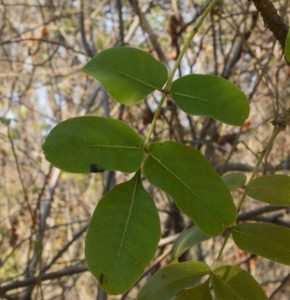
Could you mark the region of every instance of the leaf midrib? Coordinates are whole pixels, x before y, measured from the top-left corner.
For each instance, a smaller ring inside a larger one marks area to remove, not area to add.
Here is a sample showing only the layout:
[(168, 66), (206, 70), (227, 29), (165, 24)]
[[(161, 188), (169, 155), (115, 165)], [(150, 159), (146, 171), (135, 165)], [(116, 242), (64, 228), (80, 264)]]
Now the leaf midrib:
[(114, 278), (116, 275), (116, 271), (118, 268), (119, 258), (121, 255), (121, 254), (124, 244), (125, 237), (128, 229), (128, 225), (129, 225), (133, 209), (135, 203), (135, 199), (137, 187), (139, 179), (139, 178), (140, 177), (136, 176), (136, 180), (133, 191), (130, 205), (128, 213), (128, 217), (127, 217), (123, 233), (121, 239), (117, 254), (116, 253), (115, 259), (113, 275), (112, 282), (114, 282)]
[(129, 78), (134, 81), (138, 81), (137, 82), (142, 84), (145, 85), (145, 86), (155, 90), (155, 89), (159, 89), (160, 87), (155, 86), (137, 77), (135, 77), (132, 75), (128, 73), (126, 73), (114, 68), (115, 67), (107, 66), (108, 65), (104, 66), (108, 69), (120, 74), (120, 75), (124, 75), (122, 76)]
[(217, 106), (222, 106), (222, 104), (209, 100), (209, 99), (197, 96), (195, 96), (183, 93), (178, 92), (174, 92), (171, 94), (175, 95), (173, 94), (180, 96), (192, 99), (193, 100), (198, 100), (204, 102), (205, 102), (216, 105)]
[(231, 293), (235, 295), (238, 299), (244, 300), (244, 299), (242, 296), (241, 298), (239, 294), (237, 294), (237, 293), (230, 285), (226, 284), (226, 283), (223, 279), (216, 275), (215, 274), (215, 279), (217, 279), (226, 289), (230, 290)]
[(178, 176), (169, 168), (160, 160), (154, 155), (150, 152), (149, 155), (159, 164), (175, 178), (188, 190), (195, 196), (203, 203), (205, 203), (208, 208), (211, 209), (216, 212), (216, 215), (220, 217), (220, 220), (224, 221), (222, 217), (221, 219), (220, 213), (216, 211), (217, 210), (213, 208), (215, 207), (211, 207), (210, 202), (209, 204), (206, 198), (202, 199), (197, 193), (192, 190), (190, 186), (189, 186)]
[(119, 148), (124, 149), (137, 150), (141, 150), (144, 148), (142, 147), (133, 146), (121, 145), (111, 145), (93, 144), (82, 144), (78, 145), (74, 144), (66, 144), (66, 146), (74, 148), (87, 148), (85, 147), (94, 148)]
[[(196, 273), (186, 274), (174, 280), (175, 281), (166, 282), (158, 289), (160, 290), (156, 290), (150, 295), (157, 295), (166, 293), (167, 295), (168, 291), (169, 291), (170, 294), (172, 292), (172, 288), (170, 291), (172, 284), (180, 283), (181, 284), (186, 280), (191, 279), (194, 281), (195, 281), (203, 277), (208, 274), (208, 272), (202, 271), (196, 271)], [(174, 292), (175, 294), (176, 290), (174, 287)], [(191, 283), (194, 285), (195, 283), (196, 282)], [(178, 291), (177, 292), (178, 294)]]
[(206, 293), (209, 288), (209, 284), (208, 286), (205, 282), (204, 285), (204, 287), (200, 296), (202, 296), (198, 299), (201, 300), (202, 300), (206, 294)]
[[(248, 191), (257, 190), (266, 190), (279, 191), (284, 190), (288, 193), (290, 193), (290, 188), (287, 189), (287, 187), (278, 187), (280, 188), (274, 187), (258, 186), (249, 186)], [(289, 200), (290, 202), (290, 199)]]

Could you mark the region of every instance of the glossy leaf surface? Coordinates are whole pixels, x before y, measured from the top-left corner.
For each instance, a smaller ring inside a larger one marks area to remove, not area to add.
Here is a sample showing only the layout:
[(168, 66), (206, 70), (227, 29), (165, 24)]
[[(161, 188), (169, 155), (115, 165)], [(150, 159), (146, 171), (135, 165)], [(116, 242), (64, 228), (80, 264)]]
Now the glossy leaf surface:
[(164, 268), (157, 271), (147, 282), (140, 292), (138, 296), (137, 300), (167, 300), (172, 299), (178, 293), (184, 289), (191, 287), (197, 284), (201, 279), (204, 276), (210, 271), (208, 266), (206, 264), (199, 262), (183, 262), (170, 265)]
[(158, 214), (153, 201), (143, 187), (140, 181), (139, 172), (131, 181), (116, 186), (113, 190), (103, 197), (97, 206), (90, 224), (86, 238), (85, 251), (86, 261), (89, 269), (99, 281), (105, 290), (110, 294), (119, 294), (124, 292), (130, 288), (141, 275), (155, 253), (160, 236), (160, 226)]
[(286, 38), (285, 45), (284, 53), (286, 58), (289, 64), (290, 62), (290, 30), (288, 30), (288, 33)]
[(175, 299), (176, 300), (212, 300), (212, 297), (210, 291), (209, 285), (209, 281), (207, 280), (206, 282), (193, 288), (187, 289), (180, 293)]
[(290, 206), (290, 177), (285, 175), (268, 175), (264, 176), (258, 177), (254, 180), (247, 186), (246, 191), (247, 195), (255, 199), (275, 205), (286, 206)]
[(172, 89), (172, 96), (174, 101), (181, 109), (190, 114), (206, 116), (214, 118), (228, 124), (235, 125), (242, 125), (248, 116), (249, 114), (249, 103), (246, 95), (230, 82), (223, 78), (211, 75), (192, 74), (183, 77), (173, 82)]
[(240, 172), (231, 172), (222, 176), (222, 179), (230, 190), (234, 190), (242, 187), (245, 185), (247, 178), (245, 174)]
[(43, 148), (46, 159), (55, 166), (65, 171), (76, 173), (85, 173), (102, 171), (103, 169), (108, 170), (117, 170), (127, 172), (131, 172), (135, 171), (140, 167), (144, 153), (143, 149), (144, 141), (137, 133), (124, 123), (118, 120), (107, 118), (91, 116), (86, 116), (69, 119), (60, 123), (50, 132), (45, 141)]
[(194, 226), (182, 232), (177, 240), (173, 249), (173, 256), (174, 258), (178, 258), (190, 248), (201, 242), (206, 240), (210, 238), (210, 236), (202, 232), (197, 226)]
[(100, 81), (107, 91), (119, 102), (125, 104), (133, 104), (138, 102), (155, 90), (157, 89), (161, 89), (167, 79), (167, 71), (166, 67), (149, 54), (141, 50), (133, 48), (113, 48), (102, 51), (89, 61), (87, 65), (83, 69), (82, 71)]
[(234, 241), (238, 247), (245, 251), (259, 255), (274, 261), (289, 265), (290, 265), (290, 229), (285, 227), (272, 224), (264, 223), (246, 223), (244, 224), (239, 224), (233, 228), (232, 234)]
[(262, 288), (249, 273), (240, 268), (236, 266), (223, 266), (216, 270), (212, 280), (215, 294), (216, 294), (217, 300), (267, 300), (265, 293)]
[(151, 183), (167, 192), (171, 196), (178, 207), (186, 214), (193, 219), (202, 231), (209, 235), (217, 235), (221, 233), (226, 226), (234, 222), (236, 217), (236, 209), (229, 191), (220, 177), (213, 168), (207, 159), (203, 157), (199, 151), (192, 147), (173, 142), (165, 142), (163, 143), (155, 143), (151, 145), (144, 166), (144, 173)]

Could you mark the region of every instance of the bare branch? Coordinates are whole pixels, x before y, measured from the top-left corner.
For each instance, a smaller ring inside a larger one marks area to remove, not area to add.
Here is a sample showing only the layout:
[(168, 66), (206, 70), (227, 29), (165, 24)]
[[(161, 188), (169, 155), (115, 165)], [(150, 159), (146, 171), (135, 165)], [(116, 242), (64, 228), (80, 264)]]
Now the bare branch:
[(272, 1), (266, 0), (253, 0), (254, 3), (257, 9), (260, 13), (264, 21), (265, 26), (270, 29), (283, 48), (284, 48), (286, 38), (288, 31), (288, 26), (286, 25), (281, 17), (272, 3)]
[(129, 1), (135, 12), (138, 16), (140, 21), (140, 24), (142, 28), (148, 35), (150, 41), (159, 58), (163, 63), (167, 64), (167, 60), (165, 55), (158, 41), (157, 37), (151, 27), (148, 21), (143, 13), (140, 8), (138, 0), (129, 0)]
[(15, 281), (10, 284), (0, 287), (0, 295), (3, 296), (7, 291), (23, 287), (31, 286), (36, 284), (40, 281), (45, 281), (53, 279), (57, 279), (66, 276), (70, 276), (75, 274), (82, 273), (87, 271), (87, 268), (84, 266), (73, 266), (63, 269), (64, 270), (44, 274), (38, 277), (39, 276), (30, 277), (23, 280)]

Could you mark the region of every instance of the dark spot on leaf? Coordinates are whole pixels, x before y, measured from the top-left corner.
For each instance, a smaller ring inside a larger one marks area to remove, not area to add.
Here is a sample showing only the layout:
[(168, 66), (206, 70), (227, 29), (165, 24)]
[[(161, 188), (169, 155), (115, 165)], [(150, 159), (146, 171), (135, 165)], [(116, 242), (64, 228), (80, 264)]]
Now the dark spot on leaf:
[(90, 171), (91, 173), (95, 173), (104, 172), (104, 169), (100, 168), (95, 164), (91, 164), (90, 167)]

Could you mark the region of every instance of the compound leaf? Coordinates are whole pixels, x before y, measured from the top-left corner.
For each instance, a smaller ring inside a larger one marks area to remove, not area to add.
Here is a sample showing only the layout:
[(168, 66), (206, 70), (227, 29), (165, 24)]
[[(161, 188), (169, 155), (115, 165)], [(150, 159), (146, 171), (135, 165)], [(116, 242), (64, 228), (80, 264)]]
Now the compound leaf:
[(144, 152), (143, 148), (144, 142), (142, 138), (132, 129), (127, 125), (121, 121), (108, 118), (89, 116), (83, 116), (70, 119), (60, 123), (50, 132), (45, 141), (43, 149), (46, 159), (55, 166), (65, 171), (76, 173), (82, 173), (97, 172), (105, 170), (117, 170), (125, 172), (132, 172), (138, 170), (143, 159)]
[(210, 235), (218, 235), (230, 224), (234, 222), (236, 218), (236, 209), (229, 191), (220, 177), (216, 172), (207, 159), (195, 148), (174, 142), (166, 142), (162, 143), (153, 143), (148, 150), (148, 156), (144, 164), (144, 173), (151, 183), (162, 189), (171, 196), (176, 204), (182, 211), (193, 219), (201, 230)]
[(140, 180), (139, 172), (129, 181), (117, 186), (110, 192), (102, 198), (96, 208), (87, 233), (85, 247), (85, 254), (88, 267), (106, 291), (111, 294), (119, 294), (124, 292), (129, 289), (142, 274), (146, 266), (152, 258), (156, 250), (160, 236), (160, 224), (158, 214), (153, 201), (149, 195), (144, 189)]
[(285, 227), (272, 224), (264, 223), (245, 223), (243, 224), (239, 224), (232, 228), (232, 234), (234, 241), (238, 247), (245, 251), (256, 254), (277, 262), (284, 264), (290, 265), (290, 229)]
[(202, 277), (209, 273), (210, 269), (207, 265), (201, 262), (183, 262), (170, 265), (164, 268), (159, 270), (149, 279), (145, 285), (141, 290), (138, 296), (137, 300), (167, 300), (171, 299), (178, 293), (184, 289), (191, 287), (199, 283)]
[(215, 294), (216, 294), (217, 300), (266, 300), (267, 298), (264, 291), (261, 287), (249, 273), (240, 268), (236, 266), (222, 266), (216, 270), (212, 280)]
[(149, 54), (141, 50), (133, 48), (124, 48), (118, 47), (102, 51), (89, 61), (87, 65), (83, 69), (82, 71), (100, 81), (107, 91), (119, 102), (125, 104), (133, 104), (138, 102), (155, 90), (157, 89), (161, 89), (167, 79), (167, 70), (165, 66)]
[(267, 176), (262, 176), (255, 179), (247, 186), (246, 190), (246, 194), (254, 199), (269, 203), (275, 205), (286, 206), (290, 206), (290, 177), (285, 175), (265, 175)]
[(183, 77), (173, 82), (172, 89), (171, 91), (174, 102), (183, 110), (189, 114), (206, 116), (214, 118), (228, 124), (235, 125), (242, 125), (248, 116), (249, 114), (249, 103), (245, 94), (239, 89), (227, 80), (213, 75), (192, 74)]

